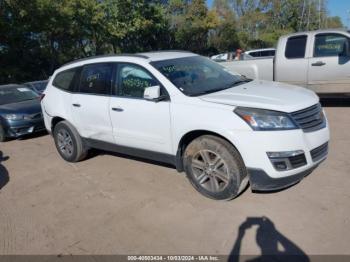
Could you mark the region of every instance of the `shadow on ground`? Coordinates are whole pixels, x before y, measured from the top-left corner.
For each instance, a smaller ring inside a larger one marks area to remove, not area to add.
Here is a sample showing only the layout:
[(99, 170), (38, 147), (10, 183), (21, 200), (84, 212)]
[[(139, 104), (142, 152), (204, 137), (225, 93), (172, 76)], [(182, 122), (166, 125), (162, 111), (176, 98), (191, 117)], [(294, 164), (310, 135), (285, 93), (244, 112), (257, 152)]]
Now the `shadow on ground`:
[(2, 150), (1, 152), (0, 150), (0, 189), (2, 189), (9, 181), (9, 175), (7, 170), (1, 163), (9, 159), (8, 155), (7, 157), (6, 155), (4, 158)]
[[(276, 229), (273, 222), (269, 218), (265, 217), (248, 217), (245, 222), (241, 224), (238, 231), (238, 235), (235, 242), (230, 254), (229, 262), (248, 261), (297, 261), (306, 262), (310, 261), (308, 256), (294, 243), (286, 237)], [(242, 242), (244, 238), (246, 230), (252, 229), (253, 226), (257, 226), (256, 235), (256, 242), (261, 251), (261, 256), (244, 256), (240, 255)]]
[(350, 105), (350, 94), (342, 95), (344, 94), (330, 94), (326, 95), (321, 95), (320, 97), (320, 101), (323, 107), (349, 107)]
[(48, 132), (44, 130), (42, 131), (31, 134), (26, 135), (17, 139), (21, 140), (26, 140), (40, 137), (48, 135)]
[(44, 136), (48, 135), (48, 132), (44, 130), (39, 132), (34, 133), (21, 136), (17, 138), (9, 138), (11, 137), (6, 138), (6, 142), (17, 140), (28, 140)]

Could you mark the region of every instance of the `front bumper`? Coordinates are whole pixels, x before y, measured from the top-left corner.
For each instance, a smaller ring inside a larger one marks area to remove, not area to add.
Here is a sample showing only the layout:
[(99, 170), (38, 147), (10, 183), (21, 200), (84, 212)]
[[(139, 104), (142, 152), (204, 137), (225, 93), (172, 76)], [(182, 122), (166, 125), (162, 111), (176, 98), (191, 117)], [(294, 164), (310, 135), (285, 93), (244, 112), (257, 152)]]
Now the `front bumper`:
[[(263, 131), (259, 132), (249, 131), (232, 132), (232, 143), (236, 146), (242, 157), (247, 169), (252, 190), (261, 191), (271, 191), (281, 189), (287, 187), (296, 183), (312, 172), (320, 163), (326, 159), (328, 151), (323, 154), (319, 155), (319, 148), (322, 149), (328, 143), (330, 136), (327, 122), (326, 127), (316, 131), (304, 133), (301, 129), (285, 131)], [(297, 151), (304, 151), (305, 163), (297, 167), (283, 171), (277, 170), (269, 158), (267, 152), (274, 152)]]
[(40, 119), (22, 120), (10, 120), (6, 121), (5, 128), (6, 136), (8, 137), (15, 138), (37, 132), (44, 131), (45, 129), (43, 118), (38, 118)]
[(248, 168), (248, 173), (250, 182), (250, 186), (253, 191), (272, 191), (282, 189), (293, 185), (297, 183), (312, 172), (316, 167), (317, 169), (318, 164), (314, 166), (299, 173), (285, 177), (277, 178), (272, 178), (261, 169)]

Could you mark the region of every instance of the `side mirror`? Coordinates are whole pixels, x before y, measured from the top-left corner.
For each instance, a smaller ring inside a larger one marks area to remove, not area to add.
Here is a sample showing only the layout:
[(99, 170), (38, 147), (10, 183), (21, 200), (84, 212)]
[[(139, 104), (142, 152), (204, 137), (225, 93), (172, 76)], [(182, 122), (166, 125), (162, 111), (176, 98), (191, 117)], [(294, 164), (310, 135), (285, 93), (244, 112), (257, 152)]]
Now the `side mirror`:
[(350, 40), (346, 41), (345, 41), (343, 45), (343, 49), (341, 53), (340, 52), (340, 56), (350, 57)]
[(157, 86), (153, 86), (145, 88), (143, 97), (145, 98), (143, 99), (152, 100), (156, 100), (160, 98), (160, 87), (158, 84)]

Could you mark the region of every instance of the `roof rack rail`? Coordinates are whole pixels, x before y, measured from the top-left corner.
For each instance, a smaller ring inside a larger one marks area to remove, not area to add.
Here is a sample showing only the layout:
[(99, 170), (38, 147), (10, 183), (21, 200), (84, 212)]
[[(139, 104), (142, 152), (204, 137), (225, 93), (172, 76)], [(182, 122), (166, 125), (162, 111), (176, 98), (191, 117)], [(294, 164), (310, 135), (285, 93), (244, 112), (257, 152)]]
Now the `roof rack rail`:
[(61, 66), (66, 66), (71, 64), (79, 62), (86, 61), (98, 58), (115, 57), (127, 56), (136, 57), (147, 59), (149, 58), (148, 56), (139, 54), (128, 54), (124, 53), (126, 54), (111, 54), (103, 55), (93, 56), (77, 59), (67, 63), (66, 63)]
[(175, 52), (188, 53), (192, 53), (191, 51), (183, 50), (174, 50), (170, 49), (168, 50), (162, 50), (148, 51), (137, 53), (140, 54), (154, 53), (161, 52)]

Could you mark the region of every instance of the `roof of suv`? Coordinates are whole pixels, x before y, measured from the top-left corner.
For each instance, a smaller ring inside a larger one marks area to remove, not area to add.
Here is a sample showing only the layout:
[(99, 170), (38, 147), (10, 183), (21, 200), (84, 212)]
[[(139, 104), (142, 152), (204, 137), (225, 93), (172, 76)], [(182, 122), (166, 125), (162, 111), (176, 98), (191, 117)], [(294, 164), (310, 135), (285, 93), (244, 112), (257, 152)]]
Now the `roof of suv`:
[(154, 61), (158, 61), (172, 59), (186, 57), (194, 56), (197, 55), (191, 52), (187, 51), (168, 50), (170, 51), (159, 51), (149, 52), (139, 53), (139, 55), (141, 55), (146, 56), (149, 60)]
[(80, 62), (87, 61), (94, 59), (101, 58), (106, 58), (111, 57), (109, 58), (118, 57), (132, 57), (137, 58), (146, 59), (150, 61), (158, 61), (172, 59), (186, 57), (195, 56), (197, 55), (191, 52), (185, 51), (169, 50), (171, 51), (159, 51), (147, 52), (132, 54), (112, 54), (97, 56), (93, 56), (75, 60), (71, 62), (65, 63), (62, 67)]

